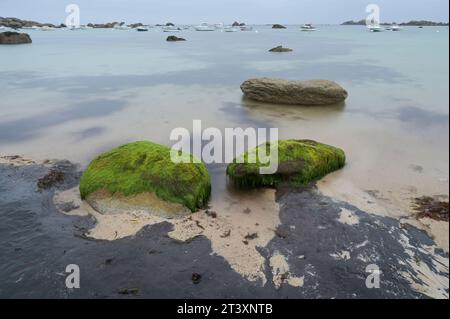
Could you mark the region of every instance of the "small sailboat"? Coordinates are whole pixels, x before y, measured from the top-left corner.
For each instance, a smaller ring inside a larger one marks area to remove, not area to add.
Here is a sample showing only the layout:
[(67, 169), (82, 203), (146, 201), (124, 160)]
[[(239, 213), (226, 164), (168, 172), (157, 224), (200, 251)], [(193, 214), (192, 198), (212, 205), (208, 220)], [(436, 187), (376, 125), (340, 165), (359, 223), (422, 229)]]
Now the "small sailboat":
[(401, 31), (401, 30), (400, 26), (396, 25), (392, 25), (391, 27), (391, 31)]
[(318, 29), (316, 28), (311, 24), (305, 24), (301, 26), (301, 31), (315, 31)]
[(212, 26), (210, 26), (210, 25), (206, 23), (202, 23), (202, 24), (193, 28), (197, 31), (215, 31), (216, 29)]

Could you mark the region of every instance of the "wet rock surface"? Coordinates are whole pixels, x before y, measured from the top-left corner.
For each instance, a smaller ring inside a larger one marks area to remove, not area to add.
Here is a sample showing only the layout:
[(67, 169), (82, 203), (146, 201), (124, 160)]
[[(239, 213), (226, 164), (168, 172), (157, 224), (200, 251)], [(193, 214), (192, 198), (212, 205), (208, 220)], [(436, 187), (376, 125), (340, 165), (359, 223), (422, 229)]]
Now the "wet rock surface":
[(348, 96), (347, 91), (335, 82), (326, 80), (317, 80), (301, 81), (265, 78), (256, 78), (245, 81), (240, 87), (245, 97), (251, 100), (268, 103), (295, 105), (329, 105), (343, 102)]
[(186, 41), (186, 39), (171, 35), (172, 36), (168, 36), (166, 40), (166, 41), (170, 42), (185, 41)]
[[(50, 172), (53, 168), (37, 164), (20, 166), (0, 164), (0, 226), (0, 259), (0, 298), (106, 298), (110, 297), (129, 298), (334, 298), (426, 298), (430, 296), (413, 288), (402, 273), (408, 273), (418, 286), (426, 287), (425, 278), (421, 278), (412, 263), (426, 267), (436, 278), (446, 278), (447, 287), (437, 291), (448, 298), (448, 254), (432, 247), (434, 243), (424, 232), (412, 227), (402, 227), (398, 220), (370, 215), (342, 202), (335, 202), (312, 189), (301, 192), (286, 190), (278, 194), (281, 224), (276, 230), (284, 236), (277, 236), (259, 251), (267, 260), (265, 272), (269, 281), (264, 287), (248, 281), (232, 270), (225, 259), (212, 253), (210, 241), (201, 236), (187, 242), (179, 242), (166, 236), (172, 227), (168, 222), (145, 227), (134, 236), (113, 241), (88, 240), (84, 234), (95, 225), (93, 217), (66, 216), (57, 211), (52, 201), (55, 188), (36, 191), (37, 180)], [(76, 166), (67, 163), (61, 168), (66, 178), (56, 186), (60, 191), (77, 186), (80, 175)], [(65, 287), (65, 267), (70, 264), (79, 264), (81, 275), (81, 289), (70, 290)], [(366, 267), (370, 264), (377, 264), (382, 272), (380, 289), (366, 289)], [(283, 256), (289, 266), (274, 273), (269, 262), (273, 256)], [(447, 268), (439, 269), (437, 260), (447, 260)], [(354, 216), (352, 224), (342, 214), (343, 210)]]
[(293, 50), (289, 48), (286, 48), (280, 45), (280, 46), (275, 47), (269, 50), (269, 52), (283, 53), (286, 52), (292, 52)]
[(31, 37), (29, 35), (25, 33), (12, 32), (6, 31), (8, 32), (4, 32), (0, 33), (0, 45), (4, 45), (23, 44), (27, 44), (32, 43)]

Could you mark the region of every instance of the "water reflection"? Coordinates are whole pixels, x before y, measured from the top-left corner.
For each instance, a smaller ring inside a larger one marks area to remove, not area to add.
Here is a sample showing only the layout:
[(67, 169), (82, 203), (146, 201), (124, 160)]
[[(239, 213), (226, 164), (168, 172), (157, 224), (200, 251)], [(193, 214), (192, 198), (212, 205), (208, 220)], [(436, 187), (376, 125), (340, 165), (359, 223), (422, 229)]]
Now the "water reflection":
[(26, 117), (4, 122), (0, 122), (0, 142), (6, 144), (18, 142), (35, 138), (45, 129), (54, 126), (63, 124), (71, 121), (102, 117), (122, 110), (126, 107), (126, 103), (120, 100), (98, 99), (75, 103), (56, 111), (51, 111), (35, 116)]
[(240, 104), (250, 117), (255, 117), (263, 115), (268, 118), (279, 121), (306, 121), (312, 118), (317, 119), (332, 119), (343, 114), (340, 114), (346, 109), (346, 103), (344, 102), (332, 105), (322, 106), (287, 105), (274, 104), (258, 102), (242, 97)]

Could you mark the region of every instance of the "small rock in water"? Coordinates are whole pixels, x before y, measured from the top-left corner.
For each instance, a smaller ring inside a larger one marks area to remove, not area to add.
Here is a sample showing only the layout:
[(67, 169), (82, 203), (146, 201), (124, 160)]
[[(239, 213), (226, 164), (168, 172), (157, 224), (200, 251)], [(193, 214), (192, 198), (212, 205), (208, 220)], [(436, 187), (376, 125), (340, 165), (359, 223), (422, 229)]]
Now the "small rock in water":
[(13, 32), (7, 31), (8, 32), (4, 32), (0, 33), (0, 45), (4, 44), (5, 45), (23, 44), (27, 44), (32, 43), (31, 37), (28, 34), (24, 33)]
[(347, 91), (334, 81), (324, 80), (311, 80), (307, 81), (295, 80), (288, 80), (269, 78), (254, 78), (246, 81), (241, 85), (241, 89), (245, 97), (251, 100), (267, 103), (298, 105), (306, 105), (310, 106), (315, 105), (330, 105), (343, 102), (348, 96)]
[(280, 46), (275, 47), (269, 50), (269, 52), (280, 52), (278, 53), (287, 52), (292, 52), (293, 50), (289, 48), (285, 48), (280, 45)]
[(286, 29), (286, 27), (280, 24), (275, 24), (271, 27), (274, 29)]
[(166, 40), (166, 41), (171, 42), (182, 41), (186, 41), (186, 39), (182, 38), (172, 35), (170, 36), (168, 36)]

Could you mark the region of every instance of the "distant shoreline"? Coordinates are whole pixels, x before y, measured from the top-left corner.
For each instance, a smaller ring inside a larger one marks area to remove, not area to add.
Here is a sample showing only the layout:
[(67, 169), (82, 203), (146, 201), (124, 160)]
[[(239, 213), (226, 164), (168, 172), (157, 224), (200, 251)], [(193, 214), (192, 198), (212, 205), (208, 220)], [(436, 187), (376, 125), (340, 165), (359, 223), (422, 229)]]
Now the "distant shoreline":
[[(449, 26), (449, 22), (443, 23), (445, 22), (436, 22), (424, 20), (412, 20), (408, 22), (403, 22), (397, 25), (404, 26), (424, 26), (422, 27), (429, 26), (443, 26), (441, 27)], [(343, 23), (340, 25), (366, 25), (366, 20), (362, 19), (364, 20), (355, 21), (351, 20)], [(397, 24), (396, 22), (388, 23), (384, 22), (386, 23), (381, 23), (381, 25), (388, 25)]]
[[(43, 23), (30, 20), (23, 20), (18, 18), (8, 17), (0, 17), (0, 26), (15, 29), (35, 27), (67, 28), (68, 27), (64, 24)], [(89, 23), (85, 25), (92, 28), (107, 29), (113, 28), (116, 26), (122, 26), (126, 25), (130, 27), (134, 28), (146, 25), (140, 22), (127, 24), (124, 22), (112, 21), (114, 22), (100, 23)], [(449, 22), (436, 22), (424, 20), (412, 20), (412, 21), (400, 23), (401, 26), (418, 26), (416, 27), (434, 26), (449, 27)], [(366, 25), (366, 20), (361, 20), (357, 21), (351, 20), (340, 24), (316, 24), (319, 25), (334, 25), (351, 26)], [(170, 26), (175, 24), (170, 22), (163, 24), (147, 24), (147, 25), (164, 26)], [(381, 23), (381, 25), (386, 25), (397, 24), (394, 22), (392, 23)], [(271, 24), (263, 23), (255, 25), (273, 25)], [(296, 24), (285, 24), (288, 25), (301, 25), (301, 23)], [(241, 24), (245, 26), (245, 23)]]

